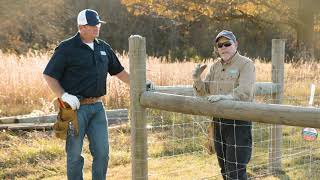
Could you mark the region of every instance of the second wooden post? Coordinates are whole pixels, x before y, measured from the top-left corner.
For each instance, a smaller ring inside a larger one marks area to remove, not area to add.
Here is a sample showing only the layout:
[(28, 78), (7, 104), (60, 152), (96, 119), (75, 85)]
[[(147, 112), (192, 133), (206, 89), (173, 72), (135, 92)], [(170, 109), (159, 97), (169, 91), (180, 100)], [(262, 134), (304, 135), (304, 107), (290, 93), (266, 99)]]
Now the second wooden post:
[[(285, 46), (285, 40), (283, 39), (273, 39), (272, 42), (272, 82), (276, 84), (277, 84), (278, 91), (272, 95), (273, 101), (272, 103), (276, 104), (280, 104), (282, 103), (284, 87), (284, 68)], [(281, 170), (281, 155), (282, 133), (282, 125), (281, 125), (273, 124), (275, 125), (271, 125), (270, 135), (269, 154), (269, 171), (272, 173), (276, 172)]]

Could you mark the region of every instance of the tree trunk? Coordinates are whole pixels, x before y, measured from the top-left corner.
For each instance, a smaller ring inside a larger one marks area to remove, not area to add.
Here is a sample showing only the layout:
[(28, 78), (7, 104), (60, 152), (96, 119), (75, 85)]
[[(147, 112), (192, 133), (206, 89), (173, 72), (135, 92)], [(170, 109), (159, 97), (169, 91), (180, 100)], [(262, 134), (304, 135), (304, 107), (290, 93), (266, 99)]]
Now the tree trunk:
[(297, 28), (297, 54), (298, 58), (309, 61), (309, 60), (314, 59), (314, 23), (315, 9), (315, 5), (317, 0), (299, 0), (298, 15), (298, 23), (299, 21)]

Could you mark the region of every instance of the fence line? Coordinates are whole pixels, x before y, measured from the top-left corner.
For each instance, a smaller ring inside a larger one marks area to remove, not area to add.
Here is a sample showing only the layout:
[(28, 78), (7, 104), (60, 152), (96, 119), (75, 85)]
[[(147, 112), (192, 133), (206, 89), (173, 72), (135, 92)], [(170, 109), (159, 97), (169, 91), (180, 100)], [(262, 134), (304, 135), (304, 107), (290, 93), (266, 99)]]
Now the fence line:
[[(155, 89), (158, 91), (167, 92), (175, 92), (181, 95), (175, 95), (148, 91), (147, 93), (141, 84), (145, 85), (146, 79), (145, 54), (145, 38), (136, 35), (129, 38), (129, 51), (130, 63), (131, 83), (130, 92), (132, 105), (131, 106), (132, 134), (132, 179), (148, 179), (148, 174), (147, 157), (148, 153), (146, 145), (140, 142), (147, 142), (146, 125), (145, 108), (150, 108), (182, 113), (187, 114), (201, 115), (219, 117), (229, 119), (247, 120), (266, 123), (320, 128), (320, 108), (307, 108), (295, 106), (280, 105), (283, 94), (284, 85), (284, 40), (273, 40), (272, 53), (272, 82), (265, 86), (261, 87), (261, 92), (268, 92), (273, 95), (274, 102), (279, 104), (261, 104), (249, 102), (229, 101), (220, 101), (214, 104), (210, 103), (205, 99), (197, 97), (189, 97), (192, 95), (190, 86), (184, 87), (166, 87)], [(281, 140), (281, 126), (274, 125), (271, 129), (271, 141), (269, 162), (270, 160), (269, 172), (276, 170), (281, 168), (281, 152), (280, 148)], [(269, 90), (264, 91), (264, 87)], [(181, 96), (186, 94), (190, 96)]]

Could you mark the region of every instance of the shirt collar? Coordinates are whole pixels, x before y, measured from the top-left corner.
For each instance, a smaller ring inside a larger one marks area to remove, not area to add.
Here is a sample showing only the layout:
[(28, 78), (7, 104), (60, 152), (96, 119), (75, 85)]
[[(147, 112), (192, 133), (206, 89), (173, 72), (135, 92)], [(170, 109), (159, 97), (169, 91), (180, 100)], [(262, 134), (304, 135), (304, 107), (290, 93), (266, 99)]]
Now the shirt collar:
[[(80, 46), (85, 45), (85, 43), (83, 43), (80, 37), (80, 33), (78, 31), (74, 37), (77, 45)], [(95, 43), (100, 44), (100, 42), (96, 37), (94, 40)]]
[(94, 42), (97, 42), (95, 43), (100, 44), (100, 39), (99, 41), (96, 37), (94, 40)]

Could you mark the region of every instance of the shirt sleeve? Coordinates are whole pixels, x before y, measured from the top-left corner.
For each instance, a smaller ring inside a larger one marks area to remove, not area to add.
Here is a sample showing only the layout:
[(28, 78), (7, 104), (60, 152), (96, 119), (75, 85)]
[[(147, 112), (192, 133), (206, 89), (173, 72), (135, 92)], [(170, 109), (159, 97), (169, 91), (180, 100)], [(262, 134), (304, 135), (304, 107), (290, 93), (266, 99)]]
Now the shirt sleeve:
[(124, 69), (124, 68), (121, 64), (118, 58), (114, 52), (111, 48), (107, 49), (109, 50), (109, 58), (110, 60), (108, 65), (109, 69), (108, 71), (110, 75), (115, 75), (123, 71)]
[(199, 96), (204, 96), (210, 93), (209, 90), (210, 83), (211, 79), (212, 74), (213, 75), (214, 70), (214, 66), (213, 64), (210, 68), (210, 71), (207, 73), (205, 78), (204, 81), (200, 80), (198, 81), (194, 81), (193, 84), (193, 91), (194, 95)]
[(59, 45), (55, 50), (53, 55), (49, 61), (43, 73), (53, 78), (59, 80), (62, 76), (64, 71), (65, 65), (66, 67), (67, 58), (66, 53), (63, 47), (59, 47)]
[(233, 89), (233, 94), (234, 100), (243, 101), (253, 100), (254, 96), (255, 85), (256, 79), (255, 67), (253, 63), (254, 62), (247, 62), (240, 70), (239, 82), (239, 86), (237, 88)]

